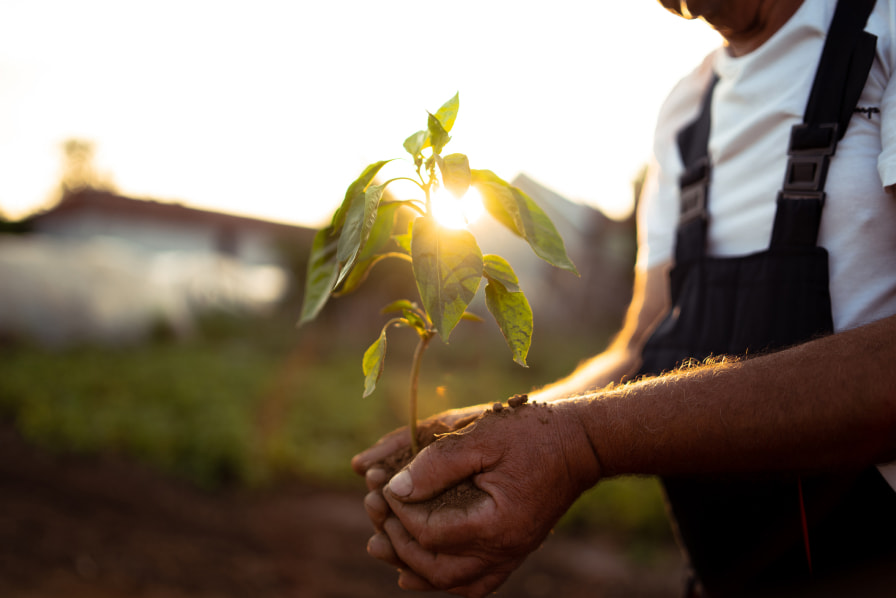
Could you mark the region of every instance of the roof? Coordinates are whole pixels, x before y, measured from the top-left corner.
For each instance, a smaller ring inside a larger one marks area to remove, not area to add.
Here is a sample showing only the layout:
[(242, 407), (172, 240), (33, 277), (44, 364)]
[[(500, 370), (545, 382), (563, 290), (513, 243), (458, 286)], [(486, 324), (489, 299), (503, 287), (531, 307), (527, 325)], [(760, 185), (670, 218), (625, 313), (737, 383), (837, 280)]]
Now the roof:
[(189, 224), (219, 228), (233, 228), (278, 234), (293, 234), (297, 231), (311, 231), (305, 227), (224, 213), (204, 210), (188, 207), (182, 204), (130, 198), (106, 191), (87, 188), (65, 194), (62, 200), (51, 208), (35, 215), (30, 219), (38, 229), (42, 222), (57, 222), (88, 212), (101, 212), (105, 215), (126, 217), (131, 219), (164, 223)]

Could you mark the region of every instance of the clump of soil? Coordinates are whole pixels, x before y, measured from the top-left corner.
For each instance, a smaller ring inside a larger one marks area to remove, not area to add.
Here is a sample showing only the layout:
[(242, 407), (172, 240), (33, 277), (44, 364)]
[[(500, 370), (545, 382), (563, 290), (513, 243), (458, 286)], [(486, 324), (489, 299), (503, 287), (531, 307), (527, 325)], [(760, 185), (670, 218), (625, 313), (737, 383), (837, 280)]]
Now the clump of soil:
[[(443, 508), (459, 508), (464, 509), (475, 503), (486, 495), (470, 480), (466, 480), (427, 502), (432, 512)], [(482, 415), (466, 418), (457, 422), (452, 426), (441, 420), (429, 420), (418, 425), (417, 436), (418, 444), (421, 450), (440, 437), (467, 426)], [(389, 478), (402, 469), (411, 461), (413, 457), (410, 446), (389, 456), (380, 464), (387, 473)]]
[(528, 395), (524, 394), (518, 394), (513, 396), (508, 399), (508, 403), (509, 407), (513, 408), (517, 408), (524, 404), (528, 401)]
[[(471, 416), (450, 425), (443, 420), (429, 420), (418, 425), (417, 440), (421, 450), (439, 438), (457, 433), (468, 425), (476, 421), (495, 416), (506, 417), (518, 412), (522, 409), (546, 406), (528, 402), (528, 394), (516, 394), (509, 398), (506, 406), (500, 402), (496, 402), (478, 416)], [(466, 510), (485, 497), (486, 493), (475, 484), (472, 479), (467, 479), (426, 502), (431, 511), (447, 508)], [(411, 448), (407, 447), (401, 451), (392, 454), (380, 464), (387, 473), (389, 478), (406, 466), (412, 459)]]

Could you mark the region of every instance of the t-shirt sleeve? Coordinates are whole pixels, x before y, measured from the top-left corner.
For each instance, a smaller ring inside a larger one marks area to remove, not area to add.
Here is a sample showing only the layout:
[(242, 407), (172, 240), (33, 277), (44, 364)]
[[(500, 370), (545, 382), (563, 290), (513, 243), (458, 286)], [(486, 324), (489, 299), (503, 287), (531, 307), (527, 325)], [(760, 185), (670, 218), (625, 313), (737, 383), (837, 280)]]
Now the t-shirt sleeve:
[[(877, 168), (884, 188), (896, 185), (896, 81), (890, 76), (885, 87), (880, 107), (881, 113), (881, 153), (878, 158)], [(889, 73), (896, 62), (896, 49), (891, 42), (890, 46), (878, 55), (884, 60), (885, 70)], [(890, 25), (891, 41), (893, 38), (893, 30), (894, 24), (891, 20)]]
[(676, 197), (669, 197), (671, 189), (677, 189), (677, 185), (670, 185), (669, 181), (660, 181), (668, 176), (668, 171), (664, 172), (654, 154), (648, 166), (647, 173), (638, 206), (638, 245), (637, 268), (645, 270), (670, 260), (673, 254), (675, 233), (678, 217), (678, 203)]

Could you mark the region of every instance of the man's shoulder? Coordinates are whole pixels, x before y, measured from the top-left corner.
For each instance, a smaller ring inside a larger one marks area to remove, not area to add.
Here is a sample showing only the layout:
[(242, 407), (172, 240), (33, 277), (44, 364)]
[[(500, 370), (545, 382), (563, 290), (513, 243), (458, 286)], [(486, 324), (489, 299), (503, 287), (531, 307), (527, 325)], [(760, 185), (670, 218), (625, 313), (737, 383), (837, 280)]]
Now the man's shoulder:
[(715, 52), (712, 52), (695, 68), (679, 80), (671, 90), (662, 104), (658, 114), (656, 135), (658, 139), (666, 137), (665, 132), (673, 134), (696, 117), (698, 113), (702, 97), (712, 77), (712, 68)]

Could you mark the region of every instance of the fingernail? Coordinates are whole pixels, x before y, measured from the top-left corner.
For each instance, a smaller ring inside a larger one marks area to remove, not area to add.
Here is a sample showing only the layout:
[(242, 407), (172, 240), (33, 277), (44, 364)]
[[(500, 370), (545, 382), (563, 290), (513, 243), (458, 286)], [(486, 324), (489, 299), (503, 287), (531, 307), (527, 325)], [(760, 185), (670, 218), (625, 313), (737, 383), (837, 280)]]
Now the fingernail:
[(413, 483), (410, 475), (407, 470), (402, 470), (390, 480), (388, 487), (389, 487), (390, 492), (399, 497), (405, 497), (410, 495), (413, 489)]
[(367, 545), (367, 551), (370, 556), (377, 557), (383, 553), (384, 540), (381, 534), (376, 534), (370, 538)]
[(382, 486), (386, 482), (387, 476), (387, 472), (381, 468), (372, 468), (367, 470), (366, 475), (366, 480), (371, 484), (378, 486)]

